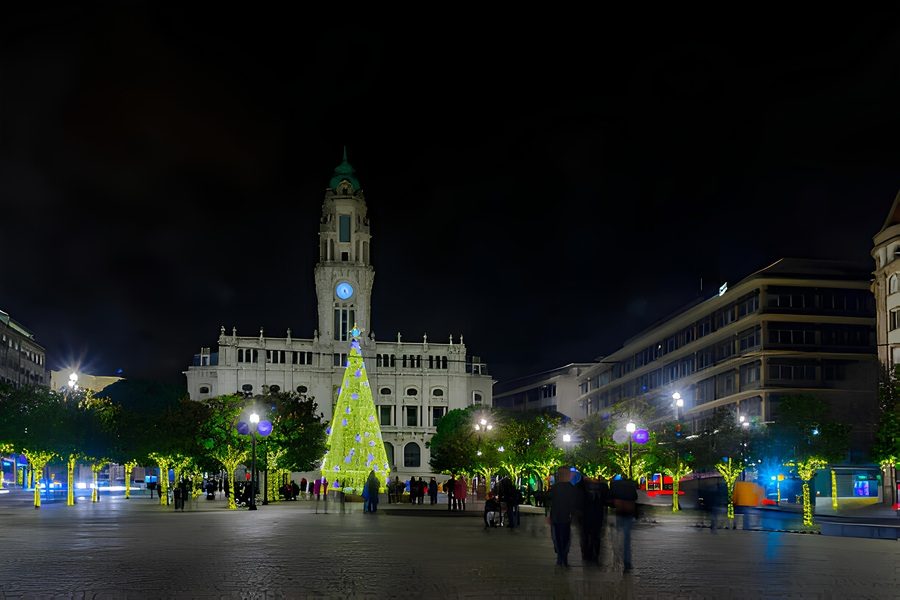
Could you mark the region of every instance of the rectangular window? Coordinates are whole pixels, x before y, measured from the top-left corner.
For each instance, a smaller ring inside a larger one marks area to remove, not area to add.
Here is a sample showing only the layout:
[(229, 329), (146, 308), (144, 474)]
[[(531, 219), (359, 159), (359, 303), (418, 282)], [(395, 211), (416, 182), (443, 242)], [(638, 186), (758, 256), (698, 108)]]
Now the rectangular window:
[(750, 389), (758, 387), (760, 378), (760, 361), (755, 361), (753, 363), (742, 365), (740, 369), (740, 380), (742, 388), (750, 388)]
[(334, 359), (334, 367), (346, 367), (348, 355), (345, 353), (336, 353), (333, 355)]
[(781, 361), (773, 361), (768, 364), (768, 377), (773, 380), (806, 381), (814, 381), (816, 378), (816, 368), (815, 364), (809, 363)]
[(715, 398), (715, 378), (711, 377), (698, 383), (697, 388), (696, 404), (701, 404), (713, 401)]
[(379, 421), (381, 426), (393, 426), (392, 411), (393, 407), (389, 405), (380, 405), (379, 408)]
[(758, 326), (754, 328), (746, 330), (738, 334), (738, 344), (740, 353), (756, 348), (760, 345), (760, 329)]
[(350, 231), (351, 223), (351, 219), (350, 215), (339, 215), (339, 242), (351, 242)]
[(418, 427), (418, 407), (414, 406), (405, 406), (404, 409), (406, 418), (405, 419), (405, 423), (407, 427)]
[(433, 369), (435, 368), (434, 364), (435, 360), (434, 362), (435, 357), (431, 355), (429, 355), (428, 360), (428, 367), (429, 369)]
[(432, 407), (432, 426), (437, 427), (440, 421), (446, 413), (447, 409), (446, 407)]
[(731, 371), (718, 375), (716, 378), (717, 391), (716, 389), (717, 398), (723, 398), (731, 395), (735, 393), (735, 372)]
[(900, 328), (900, 309), (895, 309), (890, 311), (890, 330), (892, 331)]

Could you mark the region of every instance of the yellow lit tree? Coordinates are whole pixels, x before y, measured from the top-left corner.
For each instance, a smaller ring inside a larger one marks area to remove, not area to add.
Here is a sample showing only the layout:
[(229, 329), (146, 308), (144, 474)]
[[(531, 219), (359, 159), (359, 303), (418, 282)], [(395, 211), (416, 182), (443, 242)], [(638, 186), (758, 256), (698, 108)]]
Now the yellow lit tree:
[(370, 386), (359, 342), (361, 330), (354, 326), (350, 333), (352, 337), (349, 355), (333, 417), (327, 429), (327, 449), (321, 472), (329, 481), (329, 487), (333, 490), (339, 490), (359, 494), (370, 472), (374, 472), (379, 481), (379, 489), (385, 489), (390, 469)]
[(732, 461), (732, 457), (727, 457), (727, 459), (715, 465), (716, 470), (722, 475), (726, 485), (727, 497), (727, 519), (734, 519), (734, 500), (733, 496), (734, 490), (734, 485), (743, 470), (742, 465)]

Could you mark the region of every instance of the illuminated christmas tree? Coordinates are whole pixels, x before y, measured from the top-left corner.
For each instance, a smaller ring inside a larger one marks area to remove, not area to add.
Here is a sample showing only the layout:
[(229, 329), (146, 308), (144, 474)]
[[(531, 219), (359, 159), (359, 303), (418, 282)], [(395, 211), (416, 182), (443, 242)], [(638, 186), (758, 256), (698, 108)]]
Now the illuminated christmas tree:
[(329, 483), (329, 489), (359, 494), (370, 472), (374, 471), (380, 482), (380, 490), (384, 490), (389, 474), (389, 466), (371, 390), (359, 344), (360, 331), (355, 325), (350, 332), (352, 337), (350, 353), (332, 420), (327, 430), (328, 437), (326, 453), (321, 472)]

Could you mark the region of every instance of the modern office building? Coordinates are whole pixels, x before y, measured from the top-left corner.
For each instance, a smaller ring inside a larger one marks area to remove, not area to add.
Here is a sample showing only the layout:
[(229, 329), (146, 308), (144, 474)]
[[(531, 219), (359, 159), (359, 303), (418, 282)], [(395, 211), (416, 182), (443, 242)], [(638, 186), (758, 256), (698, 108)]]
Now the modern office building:
[(0, 381), (18, 387), (32, 385), (49, 386), (49, 376), (46, 366), (46, 358), (45, 349), (35, 341), (35, 335), (12, 318), (6, 312), (0, 311)]
[[(185, 373), (190, 397), (195, 400), (233, 393), (264, 393), (268, 390), (294, 390), (314, 397), (326, 420), (331, 419), (348, 356), (351, 330), (355, 323), (364, 333), (360, 342), (393, 475), (404, 477), (430, 474), (429, 453), (426, 446), (442, 417), (450, 410), (475, 405), (492, 406), (492, 380), (481, 357), (469, 355), (462, 336), (448, 335), (448, 343), (436, 343), (424, 333), (418, 341), (403, 338), (399, 332), (393, 341), (376, 341), (372, 332), (375, 320), (370, 311), (375, 271), (370, 259), (372, 239), (364, 194), (345, 153), (343, 162), (337, 167), (324, 196), (318, 241), (309, 240), (319, 248), (319, 261), (313, 273), (318, 301), (318, 329), (307, 339), (296, 338), (288, 328), (284, 337), (268, 337), (261, 328), (258, 335), (240, 336), (234, 327), (229, 334), (222, 326), (215, 350), (203, 347)], [(398, 290), (398, 299), (406, 292)]]
[(582, 418), (582, 410), (579, 403), (579, 380), (581, 375), (595, 363), (570, 363), (570, 364), (546, 371), (496, 383), (493, 390), (493, 406), (510, 410), (523, 411), (552, 412), (558, 413), (570, 420)]
[(723, 285), (718, 295), (701, 300), (641, 332), (580, 376), (580, 399), (582, 415), (599, 413), (624, 400), (646, 400), (656, 411), (656, 419), (673, 418), (673, 392), (679, 392), (684, 401), (682, 417), (696, 425), (711, 415), (715, 408), (729, 406), (752, 422), (770, 422), (777, 419), (779, 398), (789, 394), (810, 393), (829, 402), (833, 418), (852, 425), (853, 460), (863, 460), (874, 430), (877, 370), (874, 298), (869, 290), (870, 274), (861, 267), (841, 261), (781, 259), (733, 285)]

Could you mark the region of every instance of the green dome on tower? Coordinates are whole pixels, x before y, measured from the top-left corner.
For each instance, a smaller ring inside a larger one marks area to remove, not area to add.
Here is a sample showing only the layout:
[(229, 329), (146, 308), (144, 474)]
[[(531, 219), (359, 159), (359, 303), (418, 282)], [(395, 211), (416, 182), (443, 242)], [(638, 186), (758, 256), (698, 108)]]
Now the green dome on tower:
[(350, 183), (354, 192), (359, 191), (361, 187), (358, 180), (354, 174), (355, 172), (354, 168), (351, 166), (347, 160), (347, 154), (346, 147), (344, 147), (342, 163), (336, 167), (332, 178), (330, 179), (329, 188), (333, 190), (336, 190), (341, 181), (346, 180)]

